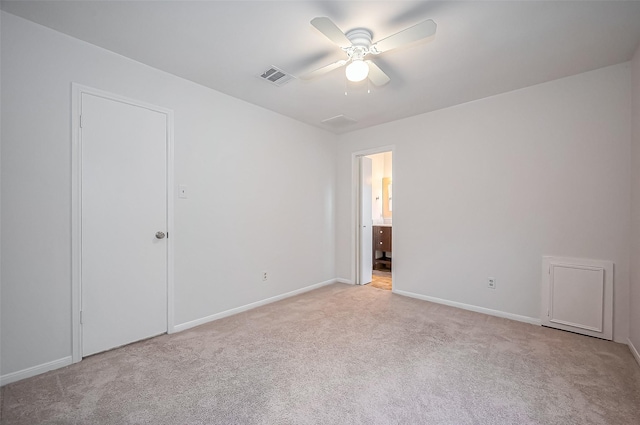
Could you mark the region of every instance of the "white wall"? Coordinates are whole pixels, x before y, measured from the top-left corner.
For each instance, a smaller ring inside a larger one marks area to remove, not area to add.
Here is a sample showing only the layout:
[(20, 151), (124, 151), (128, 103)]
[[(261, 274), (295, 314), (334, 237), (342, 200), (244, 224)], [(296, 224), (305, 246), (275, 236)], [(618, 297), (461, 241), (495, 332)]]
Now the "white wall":
[[(335, 139), (333, 135), (149, 67), (3, 12), (2, 17), (2, 237), (1, 372), (2, 376), (70, 356), (71, 352), (71, 163), (71, 82), (75, 82), (175, 110), (175, 183), (189, 186), (189, 199), (175, 199), (175, 324), (177, 325), (334, 278), (334, 225)], [(271, 272), (268, 284), (259, 280), (262, 269)]]
[[(630, 292), (629, 338), (636, 355), (640, 347), (640, 44), (633, 57), (632, 66), (632, 94), (633, 98), (632, 111), (632, 181), (631, 188), (632, 192), (631, 227), (631, 269)], [(639, 363), (640, 357), (636, 357)]]
[[(392, 156), (392, 152), (383, 152), (384, 160), (384, 177), (391, 179), (393, 178), (392, 162), (393, 164)], [(392, 201), (390, 204), (391, 210), (389, 210), (389, 216), (383, 219), (384, 223), (388, 224), (392, 224), (393, 210), (392, 212), (393, 206)], [(391, 193), (386, 195), (388, 196), (391, 195), (391, 201), (393, 193), (391, 189)], [(388, 252), (387, 256), (391, 256), (393, 254)], [(384, 206), (383, 208), (383, 215), (384, 213)]]
[(372, 160), (372, 216), (373, 224), (381, 224), (385, 223), (383, 216), (383, 204), (382, 179), (387, 177), (392, 178), (392, 156), (391, 152), (380, 153), (366, 156)]
[(384, 177), (387, 177), (392, 178), (392, 153), (390, 152), (385, 152), (382, 154), (384, 158)]
[[(351, 187), (351, 152), (394, 144), (393, 194), (394, 252), (394, 289), (523, 316), (539, 319), (541, 256), (551, 255), (611, 260), (615, 263), (614, 338), (626, 342), (628, 331), (630, 193), (630, 65), (625, 63), (340, 136), (338, 140), (336, 242), (337, 276), (353, 282), (354, 270)], [(488, 276), (496, 277), (497, 290), (487, 289)]]

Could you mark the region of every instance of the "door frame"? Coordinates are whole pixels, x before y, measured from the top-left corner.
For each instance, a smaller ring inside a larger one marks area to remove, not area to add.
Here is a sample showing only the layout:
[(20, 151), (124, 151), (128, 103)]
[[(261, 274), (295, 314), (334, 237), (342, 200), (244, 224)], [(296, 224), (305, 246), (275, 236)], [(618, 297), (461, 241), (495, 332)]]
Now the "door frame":
[(82, 264), (81, 260), (82, 248), (82, 172), (82, 153), (80, 119), (82, 100), (82, 95), (87, 94), (104, 98), (110, 100), (148, 109), (166, 115), (167, 153), (167, 179), (166, 183), (167, 209), (167, 234), (172, 236), (167, 238), (167, 333), (174, 333), (174, 235), (174, 141), (174, 115), (172, 110), (72, 82), (71, 123), (71, 234), (71, 318), (72, 332), (71, 336), (72, 362), (76, 363), (82, 360), (82, 335), (81, 318), (82, 298), (81, 294), (82, 288), (81, 276)]
[[(368, 247), (365, 243), (367, 236), (363, 230), (365, 227), (365, 218), (367, 214), (364, 210), (365, 205), (369, 207), (368, 217), (371, 219), (367, 222), (370, 228), (367, 232), (372, 238), (373, 234), (373, 221), (371, 218), (371, 211), (373, 210), (372, 197), (372, 190), (368, 190), (369, 200), (365, 203), (364, 189), (365, 187), (364, 180), (367, 176), (371, 180), (372, 174), (372, 160), (366, 156), (358, 156), (358, 223), (357, 221), (358, 233), (357, 238), (358, 261), (356, 277), (356, 284), (360, 285), (369, 284), (372, 280), (366, 281), (364, 273), (365, 267), (370, 265), (371, 269), (366, 277), (371, 276), (373, 265), (373, 261), (368, 261), (367, 257), (372, 259), (371, 252), (373, 245), (371, 238)], [(365, 158), (369, 164), (368, 176), (364, 171)], [(362, 250), (366, 245), (369, 255)], [(369, 181), (369, 189), (372, 189), (372, 181)]]
[[(352, 278), (352, 284), (360, 285), (360, 264), (361, 260), (360, 233), (360, 210), (361, 206), (360, 199), (360, 180), (359, 157), (388, 152), (392, 152), (392, 170), (395, 170), (395, 145), (384, 146), (357, 151), (351, 153), (352, 172), (351, 197), (351, 248), (350, 252), (353, 253), (351, 270)], [(391, 292), (395, 292), (395, 268), (392, 266), (392, 281), (394, 284)], [(394, 244), (393, 240), (395, 232), (392, 232), (392, 245)], [(396, 209), (396, 202), (394, 198), (394, 210)], [(397, 194), (393, 193), (395, 198)]]

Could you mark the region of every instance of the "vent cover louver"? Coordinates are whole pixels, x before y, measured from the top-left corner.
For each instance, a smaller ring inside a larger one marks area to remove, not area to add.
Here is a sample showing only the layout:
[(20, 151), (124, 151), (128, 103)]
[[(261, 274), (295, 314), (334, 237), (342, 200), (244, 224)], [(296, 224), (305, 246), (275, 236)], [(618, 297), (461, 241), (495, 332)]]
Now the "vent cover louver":
[(355, 119), (348, 117), (344, 115), (338, 115), (321, 121), (323, 124), (337, 128), (343, 127), (354, 124), (357, 122)]
[(294, 77), (286, 72), (281, 70), (274, 66), (271, 66), (269, 69), (262, 73), (259, 77), (260, 78), (277, 86), (281, 86), (292, 80)]

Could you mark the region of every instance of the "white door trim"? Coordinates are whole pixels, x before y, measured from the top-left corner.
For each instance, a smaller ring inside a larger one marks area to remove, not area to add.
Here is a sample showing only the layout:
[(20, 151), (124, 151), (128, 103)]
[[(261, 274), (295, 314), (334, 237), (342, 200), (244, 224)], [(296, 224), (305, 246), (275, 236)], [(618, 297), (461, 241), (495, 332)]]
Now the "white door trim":
[[(366, 156), (357, 157), (359, 161), (358, 218), (358, 241), (357, 245), (358, 253), (358, 271), (356, 284), (361, 285), (371, 283), (372, 279), (372, 250), (373, 246), (372, 239), (373, 234), (372, 205), (372, 160)], [(368, 186), (365, 182), (366, 177), (369, 181)], [(368, 170), (365, 171), (365, 161), (367, 165)], [(369, 230), (364, 231), (368, 224)], [(367, 189), (365, 194), (365, 187)]]
[[(352, 174), (351, 197), (351, 251), (352, 255), (351, 262), (351, 282), (355, 284), (360, 284), (360, 273), (359, 269), (360, 259), (360, 200), (360, 172), (359, 157), (388, 152), (392, 152), (392, 171), (395, 170), (395, 145), (388, 145), (379, 147), (356, 151), (351, 153)], [(393, 288), (395, 288), (395, 268), (392, 267), (392, 282), (394, 282)], [(396, 204), (396, 193), (394, 193), (394, 213)], [(395, 232), (392, 232), (392, 239), (393, 239)], [(394, 184), (396, 179), (394, 171)]]
[(144, 108), (167, 115), (167, 133), (167, 232), (169, 236), (167, 240), (167, 333), (174, 333), (174, 234), (173, 230), (174, 218), (174, 120), (173, 111), (168, 109), (72, 82), (72, 109), (71, 114), (72, 154), (71, 209), (72, 217), (71, 252), (72, 290), (71, 315), (72, 335), (71, 339), (72, 359), (74, 363), (82, 361), (82, 331), (80, 323), (81, 295), (82, 284), (81, 279), (81, 263), (82, 183), (81, 174), (82, 166), (80, 121), (81, 103), (81, 97), (83, 93)]

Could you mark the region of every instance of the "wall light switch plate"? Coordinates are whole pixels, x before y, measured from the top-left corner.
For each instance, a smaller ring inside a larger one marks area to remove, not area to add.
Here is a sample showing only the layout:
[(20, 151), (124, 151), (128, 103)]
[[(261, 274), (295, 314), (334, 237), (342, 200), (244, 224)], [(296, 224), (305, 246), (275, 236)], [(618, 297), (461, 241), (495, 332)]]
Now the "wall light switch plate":
[(187, 192), (187, 188), (188, 189), (186, 185), (179, 185), (179, 189), (178, 194), (179, 198), (185, 199), (188, 198)]

